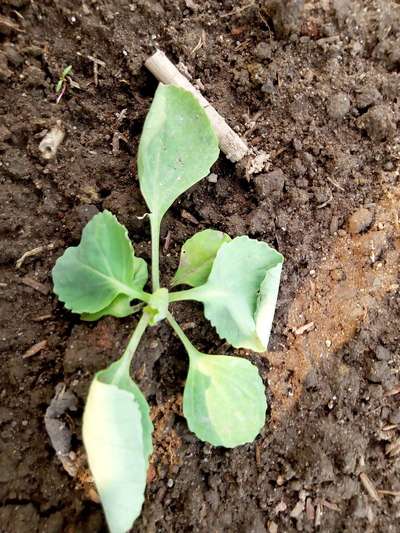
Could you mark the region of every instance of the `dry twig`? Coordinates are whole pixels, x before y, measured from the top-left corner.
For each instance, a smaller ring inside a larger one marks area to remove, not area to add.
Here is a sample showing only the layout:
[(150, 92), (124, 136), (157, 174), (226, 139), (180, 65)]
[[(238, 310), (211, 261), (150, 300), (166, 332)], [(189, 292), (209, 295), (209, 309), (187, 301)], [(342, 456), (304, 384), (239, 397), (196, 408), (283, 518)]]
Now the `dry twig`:
[(370, 496), (373, 500), (379, 503), (381, 500), (379, 495), (375, 487), (365, 472), (360, 473), (360, 480), (366, 490)]
[(23, 354), (22, 358), (25, 359), (29, 358), (37, 354), (41, 351), (46, 348), (48, 344), (48, 340), (42, 340), (34, 345), (30, 348)]

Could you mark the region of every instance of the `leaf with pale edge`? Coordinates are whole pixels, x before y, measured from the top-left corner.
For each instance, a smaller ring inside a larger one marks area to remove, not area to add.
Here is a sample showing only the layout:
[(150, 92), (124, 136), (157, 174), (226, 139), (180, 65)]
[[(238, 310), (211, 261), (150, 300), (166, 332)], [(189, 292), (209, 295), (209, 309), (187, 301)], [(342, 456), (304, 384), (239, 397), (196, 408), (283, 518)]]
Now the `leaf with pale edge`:
[(200, 286), (206, 282), (211, 271), (213, 262), (219, 249), (225, 242), (228, 242), (232, 239), (225, 233), (212, 229), (208, 229), (197, 233), (186, 241), (182, 247), (179, 266), (172, 282), (173, 286), (184, 284), (194, 287)]
[(147, 280), (147, 267), (144, 260), (134, 257), (133, 248), (125, 227), (119, 223), (115, 216), (107, 210), (94, 216), (84, 228), (80, 244), (76, 247), (69, 247), (57, 261), (52, 272), (54, 284), (54, 291), (67, 308), (76, 313), (98, 313), (113, 304), (118, 295), (126, 295), (132, 300)]
[(140, 141), (138, 153), (138, 172), (141, 191), (151, 212), (159, 222), (176, 198), (208, 174), (211, 166), (219, 156), (218, 141), (205, 112), (195, 97), (189, 92), (176, 86), (159, 84), (145, 121)]
[(210, 443), (215, 446), (234, 447), (253, 441), (265, 423), (266, 403), (265, 390), (257, 368), (248, 361), (237, 357), (200, 354), (202, 353), (190, 354), (190, 363), (189, 372), (184, 391), (183, 404), (183, 411), (188, 423), (189, 428), (202, 440)]
[(152, 452), (151, 435), (153, 428), (149, 415), (149, 407), (144, 397), (136, 385), (125, 371), (119, 376), (120, 361), (118, 361), (105, 370), (97, 373), (91, 384), (84, 412), (82, 433), (90, 469), (96, 485), (111, 533), (124, 533), (130, 529), (134, 521), (140, 514), (144, 498), (149, 457)]
[(251, 239), (246, 236), (240, 236), (221, 246), (214, 261), (211, 272), (206, 283), (199, 287), (193, 289), (193, 299), (203, 302), (205, 315), (215, 327), (220, 337), (225, 339), (233, 346), (237, 348), (246, 348), (258, 352), (266, 351), (275, 309), (283, 260), (283, 256), (265, 243)]

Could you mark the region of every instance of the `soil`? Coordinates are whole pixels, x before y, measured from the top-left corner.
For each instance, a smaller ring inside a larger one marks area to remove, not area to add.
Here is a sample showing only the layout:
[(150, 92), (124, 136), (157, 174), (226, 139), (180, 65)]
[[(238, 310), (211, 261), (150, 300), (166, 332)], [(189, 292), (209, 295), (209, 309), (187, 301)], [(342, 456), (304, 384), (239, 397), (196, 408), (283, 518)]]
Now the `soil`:
[[(204, 94), (253, 149), (268, 153), (268, 168), (248, 181), (241, 165), (220, 158), (212, 170), (218, 179), (204, 180), (176, 202), (163, 222), (163, 277), (166, 284), (177, 265), (181, 243), (199, 229), (214, 227), (234, 236), (245, 233), (276, 246), (286, 259), (269, 352), (260, 356), (241, 351), (257, 365), (268, 389), (268, 422), (256, 442), (230, 451), (200, 443), (188, 430), (181, 411), (182, 389), (188, 365), (183, 349), (164, 322), (150, 330), (142, 342), (132, 372), (151, 405), (155, 426), (153, 454), (144, 508), (133, 532), (297, 532), (400, 532), (400, 359), (399, 234), (400, 4), (398, 0), (309, 0), (237, 2), (230, 0), (63, 0), (3, 0), (0, 9), (0, 191), (1, 201), (0, 314), (1, 342), (0, 411), (0, 531), (6, 533), (105, 532), (103, 515), (87, 471), (81, 439), (81, 414), (91, 376), (120, 355), (133, 321), (104, 318), (96, 324), (83, 323), (62, 308), (52, 293), (51, 269), (66, 247), (77, 243), (83, 226), (97, 210), (108, 208), (127, 226), (138, 255), (150, 259), (149, 228), (137, 182), (135, 160), (139, 136), (156, 84), (142, 63), (159, 46), (175, 63), (183, 63), (194, 80), (201, 80)], [(79, 408), (62, 416), (72, 435), (69, 473), (57, 457), (45, 429), (45, 414), (60, 382), (78, 398)], [(213, 353), (232, 353), (202, 317), (199, 305), (177, 304), (173, 310), (198, 348)], [(44, 161), (38, 147), (43, 135), (59, 121), (66, 134), (54, 159)], [(55, 85), (67, 64), (74, 68), (62, 99), (56, 104)], [(15, 265), (24, 253), (37, 248), (34, 254)]]

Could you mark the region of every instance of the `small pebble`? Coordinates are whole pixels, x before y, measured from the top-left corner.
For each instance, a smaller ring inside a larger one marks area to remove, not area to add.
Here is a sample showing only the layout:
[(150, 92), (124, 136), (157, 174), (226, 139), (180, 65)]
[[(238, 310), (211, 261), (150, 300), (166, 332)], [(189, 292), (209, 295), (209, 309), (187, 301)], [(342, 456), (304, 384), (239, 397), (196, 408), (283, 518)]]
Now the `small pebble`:
[(375, 355), (378, 360), (385, 361), (387, 361), (391, 359), (392, 355), (392, 353), (385, 347), (381, 345), (380, 345), (376, 348)]
[(349, 233), (353, 234), (357, 234), (365, 230), (371, 225), (373, 216), (371, 212), (367, 209), (362, 207), (358, 209), (349, 217), (348, 222), (348, 229)]
[(255, 54), (257, 58), (262, 60), (267, 59), (271, 59), (273, 54), (272, 49), (270, 44), (266, 42), (259, 42), (255, 49)]
[(343, 93), (339, 93), (332, 96), (328, 103), (327, 108), (328, 115), (335, 120), (340, 120), (344, 118), (346, 114), (350, 111), (350, 100), (347, 94)]
[(387, 363), (383, 361), (373, 361), (368, 372), (367, 377), (368, 380), (373, 383), (381, 383), (387, 381), (390, 377), (390, 369)]
[(392, 424), (400, 424), (400, 408), (397, 408), (392, 411), (389, 416), (389, 422)]

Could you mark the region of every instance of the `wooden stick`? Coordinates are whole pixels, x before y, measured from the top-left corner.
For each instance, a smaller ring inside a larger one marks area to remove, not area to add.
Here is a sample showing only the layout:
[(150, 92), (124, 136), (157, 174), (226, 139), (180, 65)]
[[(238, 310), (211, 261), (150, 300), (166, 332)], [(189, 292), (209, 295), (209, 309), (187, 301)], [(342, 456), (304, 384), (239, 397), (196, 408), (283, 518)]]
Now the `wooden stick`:
[(246, 144), (230, 127), (223, 118), (191, 83), (185, 76), (183, 76), (175, 66), (160, 49), (148, 58), (145, 63), (146, 68), (161, 82), (167, 84), (173, 84), (181, 87), (191, 92), (198, 100), (204, 109), (208, 116), (219, 140), (220, 147), (230, 161), (236, 162), (243, 158), (248, 152), (248, 148)]

